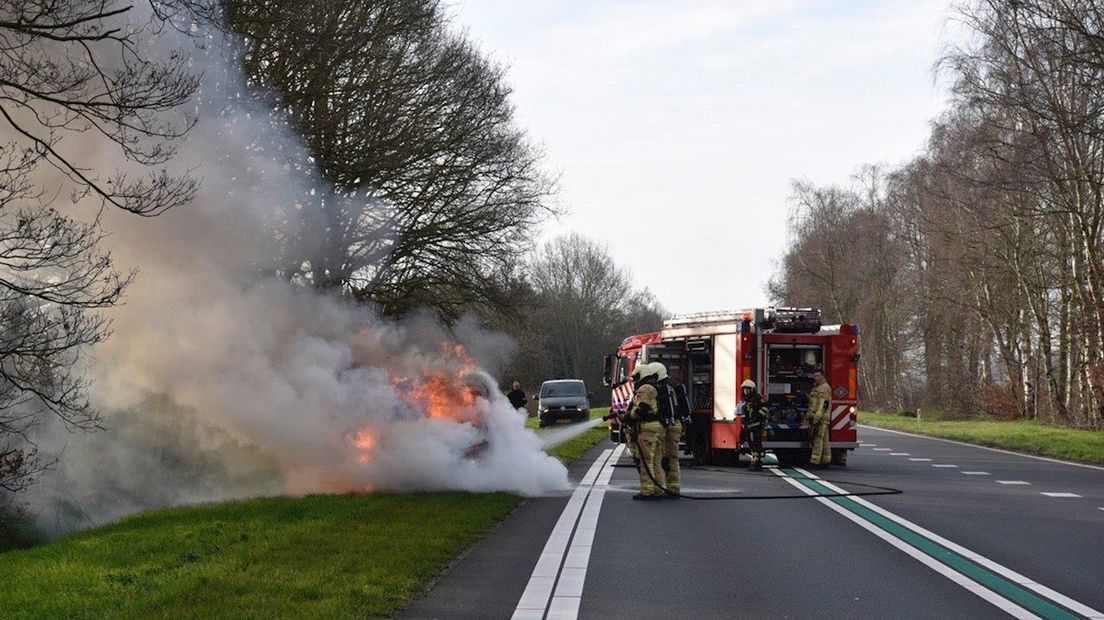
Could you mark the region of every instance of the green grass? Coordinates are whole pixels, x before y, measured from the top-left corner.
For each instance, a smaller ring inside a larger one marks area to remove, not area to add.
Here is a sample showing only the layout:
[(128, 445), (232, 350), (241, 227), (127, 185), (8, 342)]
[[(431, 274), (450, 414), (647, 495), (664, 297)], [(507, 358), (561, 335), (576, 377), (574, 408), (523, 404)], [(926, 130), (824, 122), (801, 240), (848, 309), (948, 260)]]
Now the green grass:
[(385, 617), (396, 611), (446, 567), (453, 558), (516, 508), (522, 498), (507, 494), (438, 493), (434, 494), (379, 494), (267, 499), (179, 509), (133, 516), (109, 526), (77, 534), (48, 545), (0, 554), (4, 586), (0, 591), (0, 608), (5, 618), (261, 618), (284, 617), (337, 618)]
[[(590, 411), (590, 419), (599, 418), (609, 412), (609, 407), (601, 407), (599, 408), (592, 408)], [(538, 416), (531, 416), (526, 419), (525, 427), (535, 430), (539, 428), (539, 421)]]
[(940, 420), (937, 413), (924, 411), (919, 424), (913, 417), (865, 412), (859, 412), (859, 423), (873, 426), (950, 439), (1033, 454), (1087, 463), (1104, 464), (1104, 432), (1054, 427), (1031, 421), (955, 420)]
[[(524, 500), (514, 495), (456, 493), (382, 494), (263, 499), (140, 514), (36, 548), (0, 553), (0, 616), (6, 618), (348, 618), (389, 617), (425, 588), (461, 552), (484, 535)], [(565, 463), (570, 463), (607, 435), (602, 425), (548, 451)]]
[[(575, 461), (590, 448), (609, 436), (608, 426), (600, 423), (597, 427), (590, 429), (571, 439), (549, 450), (547, 453), (557, 458), (566, 465)], [(599, 418), (609, 412), (609, 407), (591, 409), (591, 419)]]

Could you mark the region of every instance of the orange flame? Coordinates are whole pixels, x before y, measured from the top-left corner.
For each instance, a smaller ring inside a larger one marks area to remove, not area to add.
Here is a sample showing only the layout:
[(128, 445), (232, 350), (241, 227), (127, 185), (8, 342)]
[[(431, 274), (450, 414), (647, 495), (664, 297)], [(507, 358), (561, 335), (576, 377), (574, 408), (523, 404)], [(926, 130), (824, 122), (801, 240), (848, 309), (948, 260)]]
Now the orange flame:
[(361, 454), (357, 457), (357, 461), (362, 464), (367, 464), (371, 459), (372, 453), (376, 444), (376, 439), (374, 433), (370, 430), (365, 428), (357, 431), (351, 440), (354, 446), (360, 450)]
[[(427, 418), (436, 418), (481, 425), (474, 409), (478, 395), (467, 380), (477, 368), (476, 364), (467, 354), (461, 344), (444, 343), (441, 350), (442, 366), (450, 370), (424, 369), (416, 376), (391, 375), (391, 384), (400, 393), (401, 397)], [(371, 461), (377, 439), (370, 429), (362, 428), (349, 439), (360, 452), (356, 460), (363, 465)]]

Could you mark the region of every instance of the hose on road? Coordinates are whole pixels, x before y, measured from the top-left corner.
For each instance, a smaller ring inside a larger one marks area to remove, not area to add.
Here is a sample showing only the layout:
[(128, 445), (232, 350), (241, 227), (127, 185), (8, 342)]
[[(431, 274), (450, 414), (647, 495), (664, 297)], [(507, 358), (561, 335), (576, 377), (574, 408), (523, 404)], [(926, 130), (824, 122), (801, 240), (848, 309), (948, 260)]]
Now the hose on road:
[[(641, 462), (634, 467), (639, 470), (641, 466), (658, 489), (663, 491), (665, 495), (686, 499), (703, 501), (712, 500), (763, 500), (786, 499), (806, 499), (848, 497), (860, 497), (902, 494), (902, 490), (890, 487), (886, 487), (864, 483), (819, 478), (801, 477), (789, 475), (790, 480), (808, 480), (816, 482), (827, 482), (840, 485), (864, 487), (871, 490), (858, 492), (803, 494), (771, 495), (690, 495), (670, 490), (656, 479), (649, 468)], [(638, 438), (634, 436), (633, 440), (638, 450), (638, 454), (643, 454)], [(774, 475), (769, 475), (775, 479), (784, 479)], [(763, 477), (768, 474), (755, 474)], [(712, 469), (717, 472), (725, 470)]]

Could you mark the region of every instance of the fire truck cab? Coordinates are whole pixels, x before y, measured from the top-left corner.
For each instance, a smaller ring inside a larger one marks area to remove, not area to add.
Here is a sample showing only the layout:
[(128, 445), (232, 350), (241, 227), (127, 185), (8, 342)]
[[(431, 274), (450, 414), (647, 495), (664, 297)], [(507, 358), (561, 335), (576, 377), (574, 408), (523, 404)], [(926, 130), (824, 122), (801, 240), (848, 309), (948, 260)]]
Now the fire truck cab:
[[(625, 410), (632, 398), (631, 373), (637, 364), (659, 361), (665, 365), (673, 382), (682, 382), (691, 398), (692, 423), (684, 438), (684, 448), (698, 463), (737, 462), (741, 443), (741, 420), (735, 415), (740, 395), (739, 385), (748, 378), (754, 381), (770, 413), (764, 449), (773, 452), (781, 465), (807, 462), (811, 451), (807, 410), (814, 372), (823, 372), (832, 389), (830, 436), (834, 463), (843, 463), (844, 451), (858, 447), (856, 426), (858, 342), (858, 324), (821, 325), (821, 311), (811, 308), (765, 308), (677, 315), (665, 321), (661, 331), (626, 337), (615, 354), (605, 356), (605, 385), (611, 387), (614, 413)], [(617, 421), (612, 419), (610, 427), (612, 441), (623, 441)]]

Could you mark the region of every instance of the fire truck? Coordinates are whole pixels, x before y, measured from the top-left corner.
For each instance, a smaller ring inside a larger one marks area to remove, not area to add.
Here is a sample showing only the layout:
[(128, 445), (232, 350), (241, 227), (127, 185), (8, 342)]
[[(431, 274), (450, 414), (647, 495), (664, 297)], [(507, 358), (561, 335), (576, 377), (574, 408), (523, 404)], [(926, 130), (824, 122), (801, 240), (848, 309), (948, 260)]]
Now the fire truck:
[[(625, 410), (632, 397), (631, 375), (637, 364), (659, 361), (665, 365), (672, 382), (683, 382), (691, 401), (692, 423), (684, 438), (684, 450), (700, 463), (738, 463), (741, 444), (741, 420), (736, 414), (742, 381), (753, 379), (770, 413), (763, 448), (774, 453), (781, 466), (807, 462), (811, 451), (809, 427), (806, 417), (814, 372), (823, 372), (832, 389), (830, 436), (834, 463), (844, 463), (845, 451), (857, 448), (857, 377), (859, 325), (855, 324), (822, 325), (820, 310), (812, 308), (767, 308), (696, 313), (675, 316), (665, 321), (660, 331), (626, 337), (615, 354), (605, 356), (604, 383), (612, 389), (613, 413)], [(610, 423), (611, 441), (624, 441), (615, 418)]]

